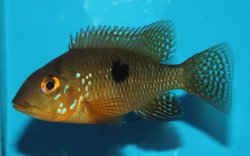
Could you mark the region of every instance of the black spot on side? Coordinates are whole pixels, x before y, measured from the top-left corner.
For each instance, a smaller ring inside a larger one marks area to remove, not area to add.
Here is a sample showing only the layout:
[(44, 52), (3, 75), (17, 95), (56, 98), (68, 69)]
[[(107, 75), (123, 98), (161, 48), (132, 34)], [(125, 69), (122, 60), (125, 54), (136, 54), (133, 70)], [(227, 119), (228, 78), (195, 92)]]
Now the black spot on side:
[(129, 66), (126, 64), (121, 64), (121, 62), (119, 61), (114, 61), (112, 65), (112, 70), (111, 72), (113, 80), (118, 83), (123, 82), (124, 82), (129, 75)]

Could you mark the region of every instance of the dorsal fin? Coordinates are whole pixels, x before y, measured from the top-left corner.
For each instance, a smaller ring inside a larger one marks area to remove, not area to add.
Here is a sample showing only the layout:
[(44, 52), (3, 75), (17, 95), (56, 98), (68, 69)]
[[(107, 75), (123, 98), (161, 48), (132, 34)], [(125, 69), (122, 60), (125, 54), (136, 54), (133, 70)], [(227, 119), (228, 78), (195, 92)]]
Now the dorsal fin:
[(112, 28), (111, 26), (107, 27), (108, 26), (91, 27), (93, 28), (87, 27), (86, 31), (81, 30), (79, 34), (76, 34), (75, 38), (71, 37), (71, 41), (69, 45), (69, 49), (76, 49), (99, 48), (112, 48), (123, 49), (148, 55), (152, 57), (157, 60), (162, 61), (169, 60), (172, 56), (175, 50), (175, 33), (172, 21), (159, 21), (143, 27), (136, 28), (122, 27), (116, 26)]

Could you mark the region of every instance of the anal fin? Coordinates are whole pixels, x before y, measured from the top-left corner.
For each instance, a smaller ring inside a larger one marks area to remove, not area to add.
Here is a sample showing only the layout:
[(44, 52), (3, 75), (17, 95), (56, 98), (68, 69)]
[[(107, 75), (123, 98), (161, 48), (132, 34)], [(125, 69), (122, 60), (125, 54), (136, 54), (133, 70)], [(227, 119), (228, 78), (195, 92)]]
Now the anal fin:
[(155, 98), (143, 107), (139, 109), (134, 111), (137, 115), (141, 116), (146, 119), (163, 120), (169, 120), (181, 117), (183, 114), (183, 109), (174, 93), (170, 92), (166, 92), (168, 93), (164, 93), (159, 96)]

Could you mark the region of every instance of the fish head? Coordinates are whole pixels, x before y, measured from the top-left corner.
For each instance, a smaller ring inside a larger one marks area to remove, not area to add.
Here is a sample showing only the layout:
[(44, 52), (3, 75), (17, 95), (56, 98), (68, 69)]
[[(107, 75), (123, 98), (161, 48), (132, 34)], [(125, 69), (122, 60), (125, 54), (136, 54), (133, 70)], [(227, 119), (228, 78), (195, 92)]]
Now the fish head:
[(17, 110), (34, 117), (40, 119), (48, 121), (61, 122), (70, 122), (71, 117), (74, 113), (78, 105), (79, 94), (77, 91), (75, 82), (71, 80), (68, 71), (62, 70), (60, 61), (58, 59), (46, 65), (35, 72), (28, 77), (20, 88), (13, 100), (13, 105)]

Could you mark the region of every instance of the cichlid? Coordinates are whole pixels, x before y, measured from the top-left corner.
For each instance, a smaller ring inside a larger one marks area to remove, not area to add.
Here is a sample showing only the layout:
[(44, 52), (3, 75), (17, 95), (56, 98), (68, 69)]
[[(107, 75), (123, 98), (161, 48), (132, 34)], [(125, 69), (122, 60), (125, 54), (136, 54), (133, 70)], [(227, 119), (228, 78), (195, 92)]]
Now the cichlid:
[(178, 102), (178, 98), (170, 90), (177, 89), (182, 89), (209, 102), (216, 108), (221, 111), (230, 113), (232, 92), (231, 93), (233, 59), (230, 46), (226, 43), (221, 43), (195, 55), (180, 64), (162, 64), (162, 62), (166, 62), (172, 58), (175, 50), (175, 33), (172, 21), (159, 21), (149, 25), (137, 28), (121, 27), (110, 27), (102, 26), (89, 28), (85, 31), (81, 30), (75, 38), (71, 37), (71, 41), (69, 45), (69, 51), (58, 57), (36, 71), (27, 79), (21, 87), (13, 100), (14, 106), (17, 110), (37, 118), (44, 120), (58, 122), (81, 123), (91, 124), (100, 123), (110, 123), (119, 122), (121, 117), (130, 112), (134, 112), (142, 117), (157, 120), (168, 120), (182, 116), (183, 112), (182, 106)]

